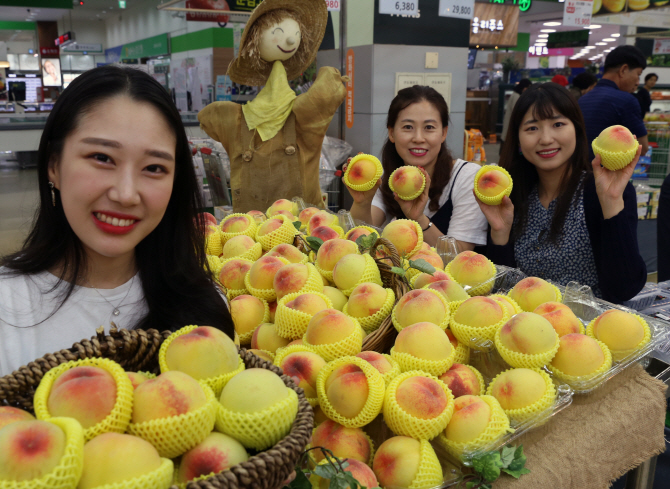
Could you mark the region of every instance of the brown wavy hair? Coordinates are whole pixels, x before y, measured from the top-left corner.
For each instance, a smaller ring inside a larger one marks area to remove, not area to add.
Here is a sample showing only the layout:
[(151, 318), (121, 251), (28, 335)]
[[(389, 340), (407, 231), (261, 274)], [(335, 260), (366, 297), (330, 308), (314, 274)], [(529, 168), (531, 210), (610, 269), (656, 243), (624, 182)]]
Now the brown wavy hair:
[[(387, 118), (387, 128), (393, 128), (400, 112), (412, 104), (427, 101), (439, 112), (443, 127), (448, 127), (449, 121), (449, 113), (448, 106), (443, 96), (432, 87), (417, 85), (400, 90), (391, 103)], [(384, 170), (384, 174), (381, 191), (386, 210), (387, 218), (405, 218), (399, 204), (394, 198), (393, 193), (388, 184), (388, 179), (393, 171), (405, 164), (396, 149), (395, 144), (387, 138), (382, 149), (382, 163)], [(429, 192), (429, 210), (434, 211), (439, 210), (439, 199), (450, 179), (453, 166), (453, 158), (447, 147), (446, 140), (441, 147), (437, 158)]]

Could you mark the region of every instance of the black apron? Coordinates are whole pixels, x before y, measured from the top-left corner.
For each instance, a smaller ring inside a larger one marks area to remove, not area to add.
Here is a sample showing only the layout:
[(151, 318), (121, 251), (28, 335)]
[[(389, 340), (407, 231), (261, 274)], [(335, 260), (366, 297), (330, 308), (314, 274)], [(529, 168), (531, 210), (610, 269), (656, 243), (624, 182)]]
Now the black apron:
[(430, 219), (433, 223), (443, 234), (447, 234), (453, 211), (452, 194), (458, 176), (461, 170), (468, 164), (473, 164), (475, 163), (465, 162), (459, 168), (453, 178), (453, 183), (450, 189), (448, 198), (444, 205), (438, 210), (434, 216)]

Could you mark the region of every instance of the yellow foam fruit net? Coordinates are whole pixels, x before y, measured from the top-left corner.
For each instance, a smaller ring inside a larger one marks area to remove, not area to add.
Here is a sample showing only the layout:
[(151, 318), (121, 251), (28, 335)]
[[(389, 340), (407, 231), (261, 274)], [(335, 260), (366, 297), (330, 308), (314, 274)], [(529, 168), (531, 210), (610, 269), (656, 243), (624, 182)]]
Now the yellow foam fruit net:
[(205, 250), (208, 255), (220, 256), (223, 250), (223, 244), (221, 238), (221, 232), (218, 227), (212, 226), (211, 233), (205, 237)]
[[(465, 291), (471, 296), (478, 296), (487, 295), (491, 290), (495, 282), (495, 278), (497, 271), (495, 264), (486, 258), (491, 267), (492, 271), (491, 278), (482, 283), (471, 286), (471, 288)], [(449, 277), (451, 279), (455, 281), (460, 285), (465, 288), (466, 284), (464, 284), (455, 279), (451, 271), (452, 262), (449, 262), (445, 268), (445, 272)]]
[[(562, 295), (560, 290), (555, 285), (548, 282), (550, 286), (551, 285), (555, 292), (556, 298), (554, 302), (558, 302), (561, 303), (562, 301)], [(511, 299), (509, 300), (514, 300), (513, 298), (513, 294), (512, 294), (514, 289), (510, 289), (510, 290), (507, 295)], [(522, 311), (524, 311), (522, 307), (517, 303), (517, 304)], [(526, 312), (534, 312), (532, 311), (525, 311)]]
[(173, 461), (167, 458), (162, 458), (160, 466), (153, 471), (131, 479), (128, 479), (114, 483), (98, 486), (94, 489), (166, 489), (172, 486), (175, 470)]
[(391, 382), (394, 379), (402, 373), (400, 366), (396, 360), (392, 358), (389, 354), (382, 354), (389, 362), (393, 368), (391, 370), (381, 375), (383, 378), (387, 387)]
[(493, 342), (497, 331), (510, 319), (509, 313), (506, 308), (502, 307), (503, 313), (503, 318), (497, 323), (484, 327), (476, 327), (463, 324), (458, 322), (454, 319), (455, 314), (451, 317), (450, 328), (457, 340), (472, 349), (479, 350), (488, 350), (483, 344), (488, 341)]
[[(634, 348), (626, 350), (614, 350), (610, 349), (611, 356), (613, 361), (619, 361), (644, 347), (651, 339), (651, 331), (646, 321), (637, 314), (629, 313), (635, 317), (639, 321), (643, 328), (644, 334), (643, 338), (638, 345)], [(597, 339), (594, 333), (594, 325), (597, 318), (595, 318), (587, 325), (586, 334), (594, 339)]]
[(127, 374), (119, 364), (109, 359), (99, 358), (88, 358), (79, 360), (67, 362), (51, 369), (45, 374), (36, 390), (34, 398), (34, 407), (36, 419), (49, 421), (52, 417), (48, 410), (47, 403), (53, 384), (60, 375), (73, 368), (82, 366), (99, 367), (111, 374), (116, 384), (116, 402), (110, 414), (97, 424), (84, 430), (84, 440), (88, 441), (103, 433), (109, 432), (124, 433), (129, 425), (132, 416), (133, 394), (134, 390)]
[(252, 413), (244, 413), (232, 411), (219, 404), (216, 419), (216, 430), (232, 437), (239, 441), (246, 448), (260, 451), (272, 447), (288, 434), (298, 412), (298, 395), (294, 390), (287, 387), (287, 397), (263, 410)]
[(410, 485), (408, 489), (428, 489), (440, 486), (444, 481), (444, 477), (441, 465), (437, 456), (432, 446), (426, 439), (420, 440), (420, 461), (416, 476)]
[(0, 489), (75, 489), (81, 477), (83, 469), (83, 459), (84, 431), (79, 422), (72, 418), (57, 417), (47, 420), (62, 429), (65, 435), (65, 444), (64, 453), (57, 466), (51, 471), (40, 478), (22, 481), (0, 480)]
[(510, 427), (509, 419), (495, 397), (487, 395), (478, 396), (491, 407), (491, 415), (488, 424), (482, 433), (476, 438), (467, 442), (455, 442), (447, 439), (445, 435), (446, 429), (438, 436), (438, 440), (451, 455), (460, 459), (463, 455), (480, 448), (499, 439), (507, 433), (513, 431)]
[(365, 266), (364, 271), (359, 281), (350, 288), (341, 290), (345, 296), (349, 297), (355, 288), (357, 286), (363, 283), (374, 283), (378, 285), (383, 286), (379, 269), (373, 257), (366, 253), (362, 255), (365, 259)]
[(355, 355), (361, 352), (364, 332), (358, 321), (354, 318), (349, 317), (354, 324), (352, 332), (346, 337), (341, 340), (334, 343), (329, 343), (318, 345), (313, 345), (308, 342), (306, 338), (306, 333), (303, 337), (303, 343), (308, 346), (312, 347), (316, 353), (320, 355), (326, 362), (330, 362), (341, 357)]
[[(372, 155), (366, 154), (358, 154), (351, 159), (344, 174), (343, 179), (345, 185), (354, 190), (363, 192), (373, 188), (383, 173), (383, 168), (379, 159)], [(368, 181), (362, 184), (352, 184), (349, 178), (350, 173), (355, 163), (361, 159), (368, 160), (374, 163), (375, 167), (375, 175)]]
[[(239, 213), (233, 213), (228, 216), (222, 220), (219, 227), (221, 231), (221, 239), (223, 246), (230, 239), (237, 236), (245, 235), (255, 239), (257, 229), (257, 225), (255, 219), (251, 216), (247, 214)], [(234, 217), (241, 217), (239, 216), (246, 218), (249, 223), (248, 227), (244, 231), (238, 232), (231, 232), (233, 233), (223, 231), (223, 226), (226, 221)]]
[(550, 350), (541, 353), (533, 354), (528, 354), (512, 351), (503, 344), (501, 340), (501, 327), (495, 332), (494, 341), (496, 348), (505, 362), (511, 366), (517, 368), (529, 368), (527, 369), (541, 368), (550, 363), (558, 350), (560, 343), (557, 334), (555, 343)]
[[(213, 391), (216, 397), (220, 395), (221, 391), (230, 379), (245, 369), (245, 364), (238, 354), (238, 367), (232, 371), (215, 377), (204, 379), (197, 379), (200, 383), (208, 385)], [(167, 350), (174, 339), (188, 333), (199, 327), (196, 325), (188, 325), (171, 334), (161, 345), (158, 357), (161, 374), (171, 370), (167, 364), (166, 357)]]
[(252, 338), (255, 331), (261, 324), (268, 323), (270, 318), (270, 314), (268, 301), (262, 298), (255, 296), (263, 302), (264, 306), (264, 314), (261, 322), (257, 325), (250, 331), (241, 334), (237, 332), (239, 336), (239, 341), (241, 345), (247, 345), (251, 343)]
[(597, 144), (598, 137), (592, 141), (592, 148), (595, 154), (599, 154), (601, 157), (601, 162), (604, 167), (612, 171), (621, 170), (631, 163), (637, 151), (639, 144), (637, 140), (634, 140), (634, 144), (632, 148), (626, 151), (611, 151), (604, 149)]
[[(421, 195), (424, 191), (426, 184), (425, 175), (421, 174), (423, 178), (423, 182), (419, 190), (418, 189), (415, 193), (408, 196), (402, 196), (398, 193), (398, 197), (406, 201), (410, 201), (415, 199)], [(397, 193), (397, 191), (393, 185), (393, 177), (395, 173), (404, 169), (406, 167), (400, 167), (392, 172), (389, 178), (388, 183), (390, 188), (392, 192)], [(415, 166), (410, 168), (416, 168)], [(410, 166), (409, 164), (405, 166)]]
[[(275, 301), (277, 299), (276, 294), (274, 287), (267, 289), (260, 289), (255, 287), (251, 285), (250, 280), (250, 270), (245, 276), (244, 282), (246, 288), (250, 294), (263, 300), (269, 302)], [(276, 258), (286, 265), (290, 263), (288, 260), (282, 257), (273, 257)]]
[(289, 218), (281, 214), (271, 217), (274, 219), (280, 219), (284, 222), (279, 228), (263, 236), (259, 236), (258, 232), (260, 227), (257, 230), (255, 238), (257, 242), (261, 244), (263, 251), (268, 251), (280, 244), (292, 244), (295, 236), (298, 232)]
[[(510, 196), (513, 186), (512, 178), (508, 171), (501, 167), (496, 165), (484, 165), (479, 170), (475, 176), (474, 185), (474, 190), (477, 198), (486, 204), (491, 205), (499, 205), (505, 196)], [(510, 183), (500, 194), (493, 196), (484, 196), (479, 190), (478, 183), (483, 174), (489, 171), (498, 171), (506, 175), (510, 179)]]
[[(396, 377), (387, 387), (382, 411), (386, 425), (397, 435), (408, 436), (420, 440), (424, 439), (431, 440), (440, 434), (446, 427), (453, 413), (454, 407), (454, 397), (450, 389), (436, 377), (419, 370), (405, 372)], [(447, 400), (447, 404), (445, 408), (437, 417), (430, 419), (419, 418), (405, 411), (398, 403), (396, 399), (396, 393), (400, 383), (412, 377), (423, 377), (432, 379), (444, 390)]]
[(306, 293), (315, 292), (319, 293), (323, 291), (323, 281), (315, 265), (311, 264), (305, 264), (308, 268), (308, 276), (307, 280), (305, 284), (302, 288), (297, 291), (297, 293), (302, 294)]
[(452, 301), (448, 302), (451, 316), (453, 316), (456, 311), (460, 305), (464, 302), (466, 301), (462, 300), (460, 301)]
[[(437, 326), (444, 330), (448, 328), (450, 324), (452, 314), (451, 312), (451, 308), (445, 297), (440, 293), (433, 289), (418, 289), (421, 290), (425, 290), (437, 296), (444, 305), (445, 315), (444, 317)], [(397, 302), (391, 311), (392, 322), (396, 330), (399, 332), (406, 327), (411, 325), (402, 326), (396, 316)]]
[[(416, 221), (405, 219), (399, 219), (396, 221), (405, 221), (414, 226), (417, 237), (417, 243), (415, 247), (406, 254), (406, 257), (409, 258), (421, 249), (424, 241), (423, 238), (423, 232), (421, 227)], [(387, 237), (383, 235), (384, 231), (382, 231), (382, 237)]]
[[(310, 314), (286, 307), (287, 303), (292, 301), (299, 296), (304, 294), (301, 292), (288, 294), (277, 301), (277, 306), (275, 314), (275, 328), (278, 335), (283, 338), (290, 339), (302, 338), (312, 317)], [(330, 309), (333, 307), (332, 302), (326, 295), (321, 292), (308, 292), (322, 298)]]
[(254, 243), (254, 245), (244, 253), (240, 255), (224, 259), (221, 259), (221, 264), (222, 266), (229, 261), (235, 259), (241, 259), (248, 260), (253, 262), (260, 258), (263, 252), (263, 250), (260, 243)]
[(596, 339), (595, 340), (603, 352), (605, 359), (601, 367), (592, 373), (580, 376), (574, 376), (565, 373), (551, 364), (547, 365), (547, 368), (559, 379), (569, 384), (575, 391), (586, 390), (590, 388), (590, 386), (584, 386), (580, 384), (586, 383), (601, 375), (612, 367), (612, 355), (608, 347), (602, 342)]
[[(356, 318), (367, 335), (370, 334), (378, 328), (384, 320), (388, 317), (392, 310), (395, 302), (395, 294), (391, 288), (386, 288), (387, 296), (385, 301), (380, 310), (370, 316), (360, 318)], [(342, 312), (346, 315), (353, 318), (348, 312), (348, 301), (344, 306)]]
[[(556, 399), (556, 388), (550, 376), (544, 370), (537, 368), (530, 369), (538, 373), (544, 380), (546, 387), (544, 395), (539, 399), (533, 403), (522, 408), (513, 409), (504, 411), (508, 418), (517, 422), (522, 422), (545, 410), (553, 405)], [(486, 391), (486, 395), (492, 396), (493, 387), (498, 377), (508, 371), (508, 370), (497, 375), (490, 383)]]
[(466, 364), (469, 362), (470, 356), (470, 348), (458, 340), (458, 345), (455, 349), (455, 354), (453, 363)]
[(370, 234), (375, 233), (379, 236), (381, 234), (377, 230), (369, 226), (366, 226), (362, 225), (360, 226), (356, 226), (347, 231), (344, 237), (344, 239), (349, 239), (350, 235), (354, 233), (355, 231), (359, 229), (363, 229), (368, 230)]
[(407, 353), (396, 351), (395, 347), (391, 348), (390, 353), (391, 357), (399, 363), (402, 372), (413, 371), (418, 370), (437, 376), (441, 375), (447, 371), (453, 365), (456, 351), (452, 346), (451, 351), (448, 357), (440, 360), (431, 360), (423, 359)]
[(152, 444), (162, 457), (174, 458), (193, 448), (207, 437), (213, 429), (217, 414), (218, 403), (213, 391), (210, 387), (201, 383), (207, 399), (205, 404), (196, 410), (180, 415), (146, 421), (141, 423), (130, 423), (127, 433), (140, 437)]
[[(290, 355), (294, 353), (303, 352), (308, 352), (313, 353), (318, 355), (313, 348), (305, 345), (297, 344), (288, 346), (278, 349), (275, 355), (274, 364), (283, 370), (283, 363), (286, 358)], [(318, 398), (313, 398), (305, 396), (307, 400), (313, 408), (318, 405)]]
[(221, 269), (223, 265), (221, 261), (218, 256), (210, 255), (206, 255), (207, 262), (210, 270), (215, 279), (218, 281), (218, 276)]
[[(325, 415), (330, 419), (346, 427), (353, 428), (360, 428), (370, 423), (381, 411), (383, 405), (385, 390), (385, 382), (378, 370), (365, 360), (354, 356), (346, 356), (337, 359), (326, 364), (320, 371), (317, 377), (317, 393), (320, 407)], [(346, 364), (354, 364), (360, 368), (365, 374), (368, 384), (368, 397), (361, 411), (353, 418), (347, 418), (338, 413), (330, 402), (326, 394), (325, 385), (327, 379), (334, 370)]]
[(225, 287), (224, 286), (228, 300), (231, 300), (241, 295), (251, 295), (246, 289), (225, 289)]

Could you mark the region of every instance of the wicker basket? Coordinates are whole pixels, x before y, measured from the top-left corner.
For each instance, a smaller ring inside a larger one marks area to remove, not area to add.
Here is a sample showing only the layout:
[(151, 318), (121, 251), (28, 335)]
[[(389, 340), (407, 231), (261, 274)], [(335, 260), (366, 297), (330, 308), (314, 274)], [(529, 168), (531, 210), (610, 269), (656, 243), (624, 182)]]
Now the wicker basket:
[[(148, 371), (158, 373), (158, 353), (161, 343), (172, 333), (168, 330), (161, 333), (155, 330), (118, 330), (112, 329), (107, 337), (101, 327), (94, 338), (77, 343), (70, 349), (46, 355), (20, 368), (10, 375), (0, 378), (0, 405), (15, 406), (33, 413), (33, 395), (42, 378), (51, 368), (66, 362), (91, 357), (102, 357), (114, 360), (128, 371)], [(204, 480), (188, 483), (187, 489), (236, 489), (240, 488), (267, 489), (281, 487), (294, 469), (312, 434), (314, 412), (304, 396), (303, 389), (297, 387), (289, 377), (285, 376), (279, 368), (242, 348), (239, 353), (247, 368), (262, 368), (270, 370), (280, 376), (286, 385), (298, 393), (299, 401), (298, 414), (288, 435), (271, 448), (251, 457), (246, 461)], [(177, 489), (177, 485), (170, 488)]]

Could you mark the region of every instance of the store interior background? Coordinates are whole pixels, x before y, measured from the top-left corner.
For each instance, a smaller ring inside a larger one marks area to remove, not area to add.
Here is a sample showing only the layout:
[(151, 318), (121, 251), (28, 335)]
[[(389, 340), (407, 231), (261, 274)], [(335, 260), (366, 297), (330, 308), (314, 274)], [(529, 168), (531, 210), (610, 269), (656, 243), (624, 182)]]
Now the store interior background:
[[(529, 10), (521, 11), (514, 0), (497, 3), (513, 21), (496, 34), (512, 35), (514, 44), (509, 47), (473, 44), (473, 20), (437, 17), (439, 0), (419, 0), (420, 18), (379, 15), (378, 0), (347, 0), (344, 11), (330, 11), (329, 28), (316, 65), (344, 67), (347, 52), (353, 54), (355, 78), (352, 121), (342, 121), (343, 111), (336, 113), (327, 135), (344, 139), (357, 151), (379, 154), (386, 135), (385, 121), (388, 107), (398, 88), (417, 79), (441, 84), (451, 111), (447, 144), (455, 157), (469, 156), (463, 142), (465, 129), (480, 129), (487, 162), (497, 162), (502, 125), (502, 108), (516, 80), (525, 75), (537, 80), (548, 80), (558, 72), (570, 77), (588, 65), (599, 67), (608, 51), (621, 44), (637, 44), (650, 52), (653, 39), (636, 38), (644, 32), (664, 30), (670, 28), (670, 9), (657, 9), (647, 13), (593, 17), (587, 43), (592, 49), (573, 48), (564, 54), (542, 53), (551, 32), (575, 31), (562, 25), (564, 4), (557, 1), (532, 0)], [(75, 32), (75, 42), (45, 54), (60, 61), (64, 86), (85, 70), (111, 62), (130, 63), (145, 69), (174, 93), (190, 137), (204, 137), (195, 117), (197, 110), (217, 96), (217, 76), (224, 75), (247, 17), (243, 14), (231, 15), (226, 25), (216, 22), (187, 20), (185, 12), (160, 10), (156, 7), (168, 0), (83, 0), (24, 0), (0, 0), (0, 65), (6, 61), (3, 78), (7, 83), (13, 76), (41, 79), (41, 48), (59, 36)], [(35, 103), (25, 102), (25, 114), (6, 98), (0, 101), (0, 255), (18, 249), (29, 228), (36, 202), (37, 189), (34, 159), (44, 121), (59, 89), (44, 88)], [(639, 221), (645, 229), (643, 248), (652, 282), (655, 278), (655, 220)], [(651, 110), (670, 110), (670, 67), (654, 66), (644, 71), (658, 73), (660, 90), (668, 95), (668, 100), (655, 100)], [(195, 66), (199, 74), (200, 94), (176, 88)], [(254, 89), (233, 86), (232, 100), (242, 103), (253, 98)], [(503, 67), (506, 57), (517, 63), (518, 69), (508, 73)], [(477, 0), (476, 8), (492, 8), (492, 1)], [(427, 68), (427, 53), (438, 61), (436, 67)], [(254, 5), (254, 0), (227, 0), (231, 3)], [(349, 208), (345, 189), (340, 203)], [(185, 0), (170, 7), (185, 8)], [(539, 49), (541, 56), (530, 53)]]

